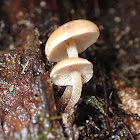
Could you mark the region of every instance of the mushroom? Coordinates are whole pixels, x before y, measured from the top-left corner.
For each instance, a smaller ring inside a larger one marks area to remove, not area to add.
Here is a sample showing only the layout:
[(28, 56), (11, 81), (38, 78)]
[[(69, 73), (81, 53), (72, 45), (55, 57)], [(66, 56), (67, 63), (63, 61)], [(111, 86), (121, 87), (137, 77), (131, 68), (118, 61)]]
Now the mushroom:
[[(47, 57), (48, 60), (52, 62), (58, 62), (66, 58), (69, 58), (78, 57), (78, 53), (80, 53), (87, 49), (89, 46), (96, 42), (96, 41), (100, 34), (97, 25), (90, 21), (88, 20), (81, 19), (77, 20), (74, 20), (69, 22), (62, 25), (53, 32), (49, 38), (46, 44), (45, 49), (45, 53)], [(66, 106), (71, 96), (72, 90), (71, 86), (67, 86), (62, 96), (59, 101), (63, 106), (64, 107)]]
[(77, 20), (74, 20), (66, 23), (62, 25), (53, 32), (49, 38), (46, 44), (45, 49), (45, 53), (47, 57), (48, 60), (52, 62), (58, 62), (62, 60), (67, 58), (78, 57), (78, 53), (80, 53), (84, 51), (91, 45), (96, 42), (96, 41), (99, 36), (99, 30), (97, 26), (97, 25), (90, 21), (88, 20), (81, 19)]
[(72, 87), (71, 86), (67, 86), (65, 89), (64, 93), (63, 94), (59, 100), (58, 100), (57, 104), (60, 104), (61, 105), (61, 109), (64, 109), (68, 103), (71, 97), (72, 91)]
[[(70, 100), (64, 111), (64, 113), (68, 113), (70, 116), (74, 112), (74, 108), (78, 101), (79, 101), (81, 94), (82, 89), (82, 85), (87, 82), (92, 78), (93, 72), (93, 67), (92, 63), (85, 59), (76, 57), (78, 58), (68, 58), (57, 63), (52, 70), (50, 74), (51, 81), (56, 85), (63, 86), (72, 86), (72, 91), (71, 95)], [(69, 92), (68, 93), (69, 95)]]

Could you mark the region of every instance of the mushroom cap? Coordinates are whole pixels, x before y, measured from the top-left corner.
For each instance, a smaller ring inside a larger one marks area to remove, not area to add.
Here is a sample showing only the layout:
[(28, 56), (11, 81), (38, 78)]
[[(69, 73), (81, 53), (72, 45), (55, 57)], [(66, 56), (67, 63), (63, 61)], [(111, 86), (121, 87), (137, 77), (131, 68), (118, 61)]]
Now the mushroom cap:
[(93, 67), (92, 63), (85, 59), (81, 58), (70, 58), (63, 60), (57, 63), (54, 67), (51, 72), (50, 77), (52, 81), (55, 85), (63, 86), (70, 85), (72, 86), (73, 84), (72, 76), (71, 75), (72, 71), (79, 71), (81, 73), (82, 81), (83, 84), (87, 82), (92, 78), (93, 74)]
[(47, 57), (48, 60), (52, 62), (57, 62), (62, 60), (68, 58), (66, 47), (66, 44), (72, 39), (74, 40), (77, 47), (78, 53), (80, 53), (84, 51), (91, 45), (96, 42), (97, 38), (98, 38), (100, 33), (99, 34), (99, 30), (97, 26), (97, 25), (92, 22), (88, 20), (78, 19), (80, 20), (74, 20), (66, 23), (62, 25), (53, 32), (49, 38), (46, 44), (45, 49), (45, 53)]

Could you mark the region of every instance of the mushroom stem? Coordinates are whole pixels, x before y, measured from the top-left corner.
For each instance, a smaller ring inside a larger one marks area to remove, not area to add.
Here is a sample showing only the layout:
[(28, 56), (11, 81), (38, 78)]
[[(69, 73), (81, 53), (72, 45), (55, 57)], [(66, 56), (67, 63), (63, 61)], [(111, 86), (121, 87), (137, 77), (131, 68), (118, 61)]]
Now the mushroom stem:
[(78, 57), (78, 52), (77, 47), (74, 40), (72, 39), (70, 39), (66, 44), (68, 57), (71, 58)]
[(71, 75), (73, 80), (73, 88), (71, 97), (69, 102), (64, 111), (64, 112), (70, 114), (68, 115), (72, 115), (72, 114), (74, 111), (74, 106), (76, 105), (80, 98), (82, 89), (82, 82), (81, 73), (78, 71), (72, 71)]
[(72, 86), (67, 86), (63, 94), (59, 100), (59, 103), (62, 104), (63, 108), (65, 108), (69, 101), (71, 97), (72, 91)]

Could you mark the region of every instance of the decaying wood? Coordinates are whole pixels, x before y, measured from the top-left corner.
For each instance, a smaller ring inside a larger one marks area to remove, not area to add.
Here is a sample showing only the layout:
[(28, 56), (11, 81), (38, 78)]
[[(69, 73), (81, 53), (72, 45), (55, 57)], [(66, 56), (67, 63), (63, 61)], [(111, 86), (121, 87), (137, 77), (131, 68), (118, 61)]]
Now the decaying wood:
[[(13, 36), (16, 43), (16, 48), (15, 46), (10, 50), (0, 52), (0, 114), (1, 122), (0, 133), (0, 138), (10, 139), (14, 140), (15, 139), (59, 139), (63, 138), (62, 128), (57, 118), (57, 114), (54, 100), (53, 93), (52, 85), (49, 79), (49, 74), (45, 70), (45, 60), (43, 63), (43, 57), (42, 48), (40, 47), (39, 36), (38, 30), (34, 27), (34, 23), (30, 19), (28, 20), (25, 16), (29, 10), (35, 6), (35, 2), (28, 1), (29, 3), (26, 10), (24, 8), (23, 2), (19, 0), (13, 0), (13, 1), (6, 3), (5, 15), (7, 15), (9, 24), (9, 28)], [(56, 118), (57, 119), (51, 119)]]

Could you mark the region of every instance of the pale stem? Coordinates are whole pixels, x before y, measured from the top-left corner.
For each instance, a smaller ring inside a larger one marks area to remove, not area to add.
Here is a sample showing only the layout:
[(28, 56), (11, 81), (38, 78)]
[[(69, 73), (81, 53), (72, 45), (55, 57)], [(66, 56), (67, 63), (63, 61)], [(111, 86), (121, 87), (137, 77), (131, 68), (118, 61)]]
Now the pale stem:
[(64, 106), (65, 108), (68, 103), (71, 97), (72, 91), (72, 86), (67, 86), (65, 89), (65, 90), (63, 94), (59, 100), (59, 102), (62, 104), (63, 108)]
[(78, 57), (78, 52), (77, 47), (74, 40), (72, 39), (70, 39), (66, 44), (68, 57), (71, 58)]
[(73, 88), (71, 97), (69, 102), (64, 111), (64, 112), (70, 114), (68, 115), (72, 115), (73, 111), (74, 113), (74, 108), (75, 106), (78, 102), (81, 96), (82, 86), (82, 82), (81, 73), (78, 71), (72, 71), (71, 75), (73, 80)]

